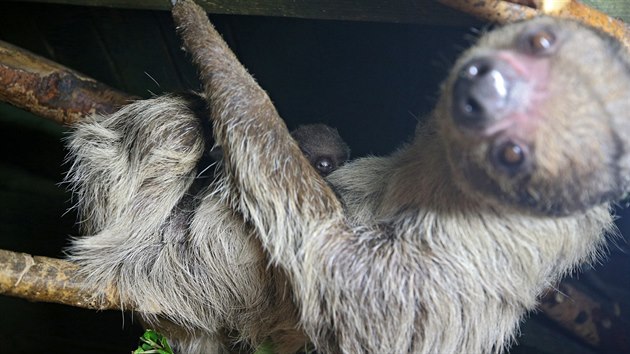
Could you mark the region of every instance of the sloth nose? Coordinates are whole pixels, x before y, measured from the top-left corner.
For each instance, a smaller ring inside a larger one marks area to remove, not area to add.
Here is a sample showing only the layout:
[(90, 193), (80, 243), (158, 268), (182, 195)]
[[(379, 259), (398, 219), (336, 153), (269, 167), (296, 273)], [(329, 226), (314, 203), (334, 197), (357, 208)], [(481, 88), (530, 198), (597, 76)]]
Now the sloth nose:
[(466, 128), (481, 129), (486, 127), (502, 117), (508, 108), (511, 90), (513, 85), (514, 71), (509, 64), (501, 60), (487, 57), (473, 59), (466, 63), (459, 72), (453, 88), (453, 118), (456, 124)]

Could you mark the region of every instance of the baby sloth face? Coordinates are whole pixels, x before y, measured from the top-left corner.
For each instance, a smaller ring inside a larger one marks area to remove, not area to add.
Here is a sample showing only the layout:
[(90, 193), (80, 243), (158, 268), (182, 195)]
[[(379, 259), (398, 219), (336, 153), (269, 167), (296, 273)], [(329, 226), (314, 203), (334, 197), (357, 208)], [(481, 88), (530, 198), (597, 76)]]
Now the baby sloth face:
[(436, 113), (440, 120), (440, 132), (446, 140), (449, 163), (458, 185), (466, 192), (493, 202), (548, 215), (564, 215), (602, 203), (619, 199), (630, 186), (630, 58), (625, 48), (612, 38), (596, 30), (572, 21), (549, 18), (539, 18), (531, 21), (514, 24), (486, 34), (475, 47), (461, 57), (446, 82)]

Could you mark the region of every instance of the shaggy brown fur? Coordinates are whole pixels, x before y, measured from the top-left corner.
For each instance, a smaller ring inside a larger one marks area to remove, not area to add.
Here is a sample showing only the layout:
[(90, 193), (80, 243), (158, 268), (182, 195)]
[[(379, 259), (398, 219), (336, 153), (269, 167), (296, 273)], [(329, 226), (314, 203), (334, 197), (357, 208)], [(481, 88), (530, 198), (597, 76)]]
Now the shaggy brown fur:
[[(232, 342), (225, 336), (237, 331), (255, 345), (269, 336), (289, 347), (288, 352), (294, 352), (306, 342), (294, 321), (296, 314), (288, 298), (284, 277), (276, 269), (269, 269), (260, 245), (240, 216), (232, 212), (215, 194), (214, 171), (220, 171), (223, 149), (211, 146), (212, 140), (208, 133), (204, 104), (196, 94), (163, 96), (130, 104), (111, 116), (93, 116), (77, 126), (68, 143), (73, 161), (68, 177), (78, 198), (83, 232), (97, 236), (75, 240), (71, 258), (86, 265), (83, 270), (90, 280), (101, 285), (113, 283), (124, 298), (138, 304), (136, 310), (161, 314), (159, 321), (150, 316), (146, 321), (178, 340), (175, 345), (182, 351), (193, 353), (220, 350), (222, 342)], [(336, 130), (323, 124), (301, 125), (292, 133), (318, 173), (326, 175), (347, 161), (349, 149)], [(175, 285), (155, 288), (159, 283)]]
[(581, 262), (593, 260), (612, 227), (609, 205), (628, 189), (630, 114), (630, 64), (627, 56), (613, 40), (578, 23), (547, 18), (511, 25), (486, 35), (459, 60), (443, 87), (441, 99), (427, 123), (419, 126), (414, 140), (389, 157), (359, 159), (340, 168), (327, 178), (342, 198), (346, 209), (301, 153), (270, 101), (210, 25), (204, 12), (189, 0), (178, 2), (172, 10), (185, 44), (201, 74), (217, 141), (224, 150), (223, 166), (216, 181), (199, 193), (189, 193), (204, 146), (200, 126), (169, 98), (158, 98), (150, 105), (135, 103), (111, 117), (98, 118), (79, 127), (70, 142), (75, 163), (68, 178), (75, 188), (90, 236), (75, 241), (73, 256), (96, 286), (115, 286), (125, 300), (135, 303), (139, 311), (156, 312), (185, 329), (179, 345), (190, 353), (222, 350), (222, 334), (235, 332), (254, 344), (270, 336), (281, 353), (297, 349), (303, 340), (298, 324), (321, 352), (424, 353), (466, 353), (499, 352), (509, 344), (524, 313), (535, 306), (539, 293)]

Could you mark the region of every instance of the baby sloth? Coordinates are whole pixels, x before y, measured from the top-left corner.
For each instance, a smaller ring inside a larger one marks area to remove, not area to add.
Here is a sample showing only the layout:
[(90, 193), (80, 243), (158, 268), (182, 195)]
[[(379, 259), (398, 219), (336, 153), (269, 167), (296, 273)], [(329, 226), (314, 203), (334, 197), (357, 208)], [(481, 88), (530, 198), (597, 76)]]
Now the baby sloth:
[(290, 133), (311, 165), (315, 168), (322, 177), (325, 177), (343, 165), (350, 158), (350, 150), (347, 144), (343, 140), (336, 129), (323, 124), (313, 124), (309, 125), (301, 125)]
[[(308, 124), (299, 126), (290, 133), (310, 163), (322, 177), (325, 177), (348, 161), (350, 154), (350, 150), (347, 144), (343, 140), (336, 129), (324, 124)], [(220, 147), (216, 146), (210, 150), (209, 155), (215, 163), (223, 159), (223, 151)]]
[(73, 164), (67, 177), (75, 191), (87, 236), (74, 241), (71, 255), (97, 292), (113, 287), (148, 320), (161, 325), (184, 353), (218, 352), (228, 350), (235, 339), (254, 345), (268, 338), (280, 354), (296, 351), (309, 340), (322, 353), (471, 353), (500, 352), (508, 346), (524, 313), (535, 307), (539, 293), (581, 262), (594, 260), (612, 226), (609, 205), (629, 190), (630, 60), (618, 43), (606, 35), (575, 22), (545, 18), (510, 25), (484, 35), (472, 49), (464, 53), (443, 85), (441, 98), (427, 121), (418, 126), (414, 140), (390, 156), (362, 158), (344, 165), (322, 180), (294, 141), (267, 96), (237, 60), (198, 6), (188, 0), (176, 2), (172, 12), (185, 46), (199, 70), (217, 144), (223, 148), (222, 165), (211, 184), (195, 191), (194, 180), (206, 147), (205, 128), (181, 100), (168, 96), (133, 104), (108, 117), (97, 117), (78, 126), (69, 142)]
[[(336, 129), (324, 124), (306, 124), (299, 126), (290, 133), (308, 160), (321, 176), (326, 176), (348, 161), (350, 154), (350, 148), (341, 137)], [(221, 163), (223, 156), (223, 149), (214, 143), (211, 132), (211, 127), (207, 120), (207, 105), (204, 99), (200, 94), (193, 92), (188, 92), (169, 96), (174, 98), (170, 103), (161, 101), (160, 106), (171, 105), (185, 109), (187, 114), (194, 114), (200, 122), (200, 128), (204, 133), (204, 144), (207, 148), (203, 159), (197, 164), (202, 178), (209, 167)], [(151, 100), (146, 100), (143, 104), (147, 106), (157, 104)]]

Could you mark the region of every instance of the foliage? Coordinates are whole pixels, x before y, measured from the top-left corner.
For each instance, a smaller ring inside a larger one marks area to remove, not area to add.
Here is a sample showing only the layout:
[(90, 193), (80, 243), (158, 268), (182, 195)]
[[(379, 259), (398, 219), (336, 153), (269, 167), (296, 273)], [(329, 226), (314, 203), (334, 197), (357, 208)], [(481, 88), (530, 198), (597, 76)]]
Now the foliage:
[(266, 340), (259, 346), (258, 347), (254, 353), (255, 354), (273, 354), (275, 353), (272, 343), (268, 340)]
[(166, 337), (155, 331), (148, 328), (140, 339), (140, 346), (131, 354), (174, 354), (173, 350), (172, 350), (167, 341)]

